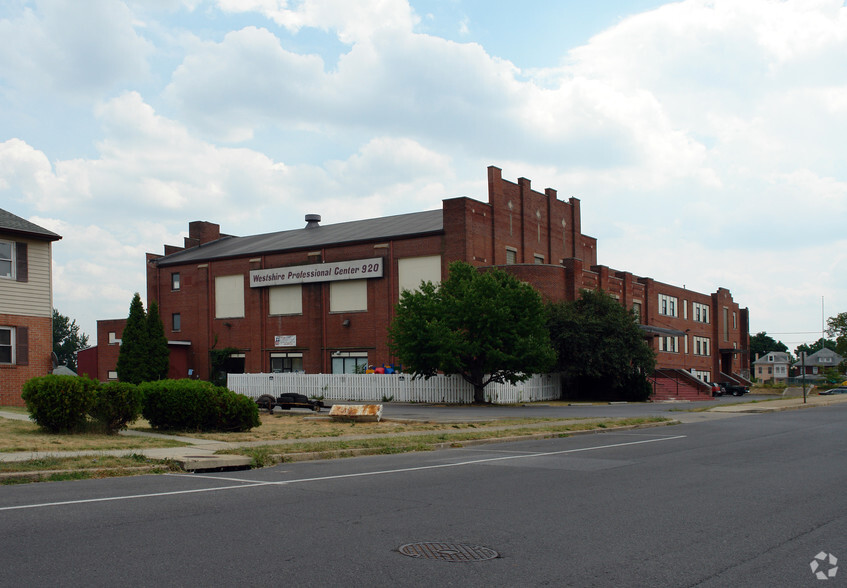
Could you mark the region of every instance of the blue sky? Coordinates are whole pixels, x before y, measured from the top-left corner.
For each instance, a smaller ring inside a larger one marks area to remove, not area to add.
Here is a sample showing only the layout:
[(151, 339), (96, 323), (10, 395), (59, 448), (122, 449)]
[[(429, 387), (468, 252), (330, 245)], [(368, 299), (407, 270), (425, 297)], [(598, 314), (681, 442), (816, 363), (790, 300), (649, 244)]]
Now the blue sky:
[(94, 337), (96, 319), (125, 317), (134, 291), (145, 292), (144, 252), (162, 253), (163, 243), (180, 244), (191, 220), (217, 221), (225, 233), (243, 235), (303, 227), (304, 213), (320, 213), (325, 223), (439, 208), (443, 198), (464, 196), (486, 200), (486, 166), (498, 165), (507, 179), (530, 178), (538, 191), (549, 187), (582, 200), (583, 232), (597, 238), (599, 263), (708, 293), (725, 286), (750, 313), (752, 333), (764, 330), (793, 347), (819, 337), (823, 315), (847, 311), (847, 161), (847, 11), (842, 0), (531, 1), (522, 3), (475, 0), (118, 0), (85, 2), (11, 0), (0, 5), (0, 207), (64, 235), (54, 248), (54, 305)]

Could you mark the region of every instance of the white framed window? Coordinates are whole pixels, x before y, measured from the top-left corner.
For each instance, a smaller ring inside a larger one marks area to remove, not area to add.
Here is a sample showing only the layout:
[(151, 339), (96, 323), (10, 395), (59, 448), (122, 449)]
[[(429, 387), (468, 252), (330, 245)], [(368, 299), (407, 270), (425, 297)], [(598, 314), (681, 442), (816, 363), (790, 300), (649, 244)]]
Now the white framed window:
[(117, 371), (113, 370), (111, 370), (107, 372), (107, 379), (110, 380), (117, 380), (118, 376)]
[(330, 312), (367, 311), (367, 280), (363, 279), (361, 280), (353, 280), (330, 282)]
[(269, 315), (302, 315), (302, 284), (292, 284), (294, 285), (276, 286), (268, 288), (269, 296)]
[(669, 295), (659, 294), (658, 296), (659, 310), (659, 314), (666, 316), (678, 317), (678, 299)]
[(15, 364), (15, 329), (11, 327), (0, 327), (0, 364)]
[(0, 278), (6, 278), (15, 279), (15, 251), (16, 247), (14, 242), (0, 240)]
[(705, 337), (693, 336), (694, 350), (694, 355), (710, 356), (710, 339)]
[(506, 247), (506, 264), (515, 264), (517, 257), (517, 250), (511, 247)]
[(174, 292), (180, 290), (181, 283), (180, 272), (175, 272), (171, 274), (171, 288)]
[(692, 303), (693, 313), (693, 319), (695, 322), (710, 323), (709, 310), (709, 306), (701, 303), (694, 302)]
[(215, 306), (216, 318), (242, 318), (245, 316), (244, 293), (244, 275), (219, 276), (215, 278)]
[(332, 358), (332, 374), (351, 374), (359, 372), (364, 372), (368, 365), (367, 356), (367, 352), (334, 352)]
[(399, 290), (417, 291), (422, 283), (429, 281), (435, 284), (439, 284), (441, 280), (441, 270), (442, 264), (440, 255), (408, 258), (402, 258), (398, 260), (398, 280)]
[(286, 353), (270, 353), (271, 373), (301, 373), (304, 371), (303, 366), (303, 354), (300, 352), (290, 352)]
[(677, 353), (678, 351), (678, 336), (664, 336), (659, 338), (659, 351)]

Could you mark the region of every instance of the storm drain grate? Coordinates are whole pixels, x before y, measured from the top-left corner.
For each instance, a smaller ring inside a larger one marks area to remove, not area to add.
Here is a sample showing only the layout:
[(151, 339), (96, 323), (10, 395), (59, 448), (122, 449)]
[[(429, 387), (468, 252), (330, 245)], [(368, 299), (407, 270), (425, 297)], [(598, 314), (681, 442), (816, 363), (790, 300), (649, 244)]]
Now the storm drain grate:
[(469, 562), (490, 560), (500, 556), (497, 552), (486, 547), (461, 544), (434, 542), (422, 542), (420, 543), (412, 543), (404, 545), (399, 548), (400, 553), (410, 557), (430, 559), (452, 562)]

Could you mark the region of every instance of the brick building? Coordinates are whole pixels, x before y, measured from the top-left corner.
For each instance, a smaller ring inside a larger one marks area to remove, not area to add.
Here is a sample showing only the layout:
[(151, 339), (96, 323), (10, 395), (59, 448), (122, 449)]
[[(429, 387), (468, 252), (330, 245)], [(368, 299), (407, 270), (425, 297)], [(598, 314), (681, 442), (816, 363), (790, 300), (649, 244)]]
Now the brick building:
[(31, 378), (50, 374), (53, 368), (52, 349), (52, 243), (62, 237), (0, 208), (0, 405), (22, 405), (21, 392), (24, 383)]
[(499, 168), (488, 168), (488, 203), (465, 197), (446, 199), (438, 210), (321, 226), (319, 215), (307, 215), (305, 228), (244, 237), (224, 235), (216, 223), (192, 221), (183, 247), (165, 245), (164, 255), (147, 254), (147, 299), (158, 301), (168, 340), (182, 346), (185, 357), (182, 369), (207, 378), (211, 349), (233, 349), (228, 369), (247, 372), (302, 371), (309, 373), (349, 372), (360, 364), (387, 365), (395, 361), (388, 348), (386, 333), (402, 288), (414, 288), (423, 280), (445, 279), (449, 263), (458, 259), (479, 266), (496, 266), (512, 273), (552, 300), (574, 300), (582, 289), (603, 289), (640, 315), (645, 335), (657, 352), (659, 368), (683, 371), (705, 382), (749, 375), (748, 312), (733, 301), (730, 292), (722, 287), (707, 295), (598, 265), (596, 239), (582, 233), (579, 199), (558, 200), (556, 190), (534, 191), (528, 178), (514, 183), (503, 179)]

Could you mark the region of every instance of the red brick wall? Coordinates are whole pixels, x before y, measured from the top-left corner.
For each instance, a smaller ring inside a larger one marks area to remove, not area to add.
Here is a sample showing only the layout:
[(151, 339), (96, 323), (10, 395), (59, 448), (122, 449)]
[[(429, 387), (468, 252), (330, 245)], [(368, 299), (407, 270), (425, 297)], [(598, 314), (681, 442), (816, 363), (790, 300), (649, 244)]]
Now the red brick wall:
[(23, 406), (24, 403), (20, 396), (24, 383), (32, 378), (46, 375), (52, 372), (52, 319), (48, 317), (37, 317), (0, 314), (0, 326), (28, 327), (28, 365), (0, 365), (0, 405)]

